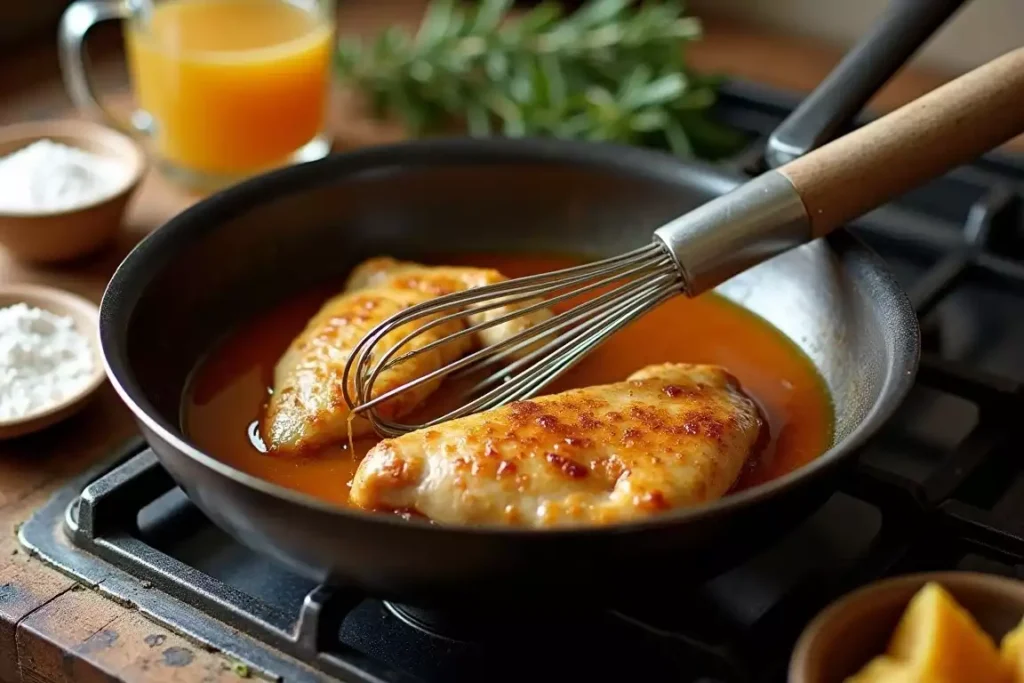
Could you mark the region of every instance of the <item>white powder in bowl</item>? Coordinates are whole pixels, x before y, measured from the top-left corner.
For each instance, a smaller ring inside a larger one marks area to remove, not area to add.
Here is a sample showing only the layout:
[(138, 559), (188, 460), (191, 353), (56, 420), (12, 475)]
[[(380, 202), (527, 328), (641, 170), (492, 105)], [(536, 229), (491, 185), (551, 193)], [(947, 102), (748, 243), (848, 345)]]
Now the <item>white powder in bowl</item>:
[(0, 421), (24, 418), (46, 410), (82, 390), (91, 380), (95, 371), (93, 351), (88, 339), (75, 329), (74, 320), (22, 303), (0, 308)]
[(122, 188), (128, 174), (123, 165), (112, 159), (47, 139), (39, 140), (0, 159), (0, 212), (27, 213), (43, 213), (69, 210), (110, 197)]

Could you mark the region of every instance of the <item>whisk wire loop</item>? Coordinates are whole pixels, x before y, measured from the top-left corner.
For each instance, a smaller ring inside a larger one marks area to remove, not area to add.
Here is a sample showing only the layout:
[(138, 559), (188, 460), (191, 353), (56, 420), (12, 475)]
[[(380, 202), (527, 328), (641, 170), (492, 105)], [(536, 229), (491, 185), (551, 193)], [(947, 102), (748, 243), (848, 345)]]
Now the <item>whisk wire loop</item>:
[[(371, 372), (373, 377), (412, 358), (464, 337), (527, 315), (585, 294), (636, 274), (641, 268), (637, 267), (602, 279), (581, 288), (513, 310), (498, 317), (481, 322), (394, 358), (394, 354), (414, 339), (429, 330), (457, 319), (521, 302), (532, 301), (543, 295), (564, 289), (565, 285), (548, 286), (524, 295), (499, 299), (483, 306), (475, 306), (466, 310), (459, 310), (423, 324), (397, 342), (379, 359)], [(506, 347), (514, 339), (509, 339), (481, 350), (466, 358), (479, 358), (481, 354), (491, 354)], [(427, 315), (410, 308), (407, 313), (396, 316), (394, 328), (400, 327), (404, 321)], [(627, 284), (594, 300), (598, 302), (617, 295), (621, 290), (632, 285)], [(550, 327), (543, 322), (531, 327), (536, 335)], [(449, 366), (449, 373), (467, 364), (460, 362)], [(579, 306), (578, 312), (588, 309), (592, 301)], [(408, 384), (409, 389), (417, 384)]]
[[(635, 286), (627, 283), (599, 298), (581, 305), (578, 309), (561, 313), (531, 328), (532, 335), (516, 335), (491, 346), (480, 349), (444, 367), (431, 372), (401, 386), (381, 394), (359, 406), (360, 411), (365, 411), (411, 388), (449, 374), (456, 376), (469, 373), (459, 371), (469, 367), (474, 372), (486, 368), (502, 355), (493, 353), (510, 345), (515, 345), (502, 353), (507, 354), (534, 344), (557, 331), (585, 319), (585, 309), (592, 309), (592, 312), (605, 311), (601, 317), (579, 325), (505, 368), (499, 370), (466, 392), (474, 394), (536, 360), (544, 353), (556, 352), (561, 346), (586, 333), (595, 325), (616, 314), (649, 289), (645, 288), (624, 301), (614, 301), (621, 289)], [(372, 384), (377, 375), (407, 357), (403, 356), (384, 365), (379, 363), (372, 371), (367, 383)], [(473, 406), (481, 405), (475, 401), (466, 405)], [(473, 411), (459, 411), (465, 415)], [(601, 300), (606, 300), (600, 307)]]
[[(592, 319), (571, 329), (520, 359), (516, 360), (490, 377), (507, 376), (535, 361), (546, 352), (555, 350), (587, 332), (592, 326), (600, 321), (617, 314), (626, 308), (642, 294), (648, 290), (650, 286), (644, 288), (626, 300), (615, 300), (624, 290), (635, 286), (631, 284), (626, 284), (592, 301), (582, 305), (576, 310), (560, 313), (548, 322), (555, 323), (549, 334), (566, 328), (582, 320), (586, 320), (586, 314), (597, 314), (602, 317)], [(518, 343), (512, 348), (488, 358), (486, 363), (481, 364), (481, 369), (498, 363), (512, 353), (536, 343), (534, 339), (526, 339)], [(473, 388), (481, 390), (483, 384), (490, 381), (489, 377)], [(665, 280), (655, 280), (653, 284), (664, 284)]]
[[(658, 240), (646, 246), (605, 260), (541, 274), (522, 277), (446, 295), (410, 307), (387, 318), (362, 339), (347, 359), (343, 379), (343, 395), (353, 413), (365, 417), (379, 434), (393, 436), (534, 396), (580, 361), (592, 349), (651, 308), (683, 290), (682, 276), (671, 254)], [(594, 295), (565, 311), (560, 311), (521, 330), (398, 386), (376, 393), (373, 388), (384, 372), (450, 343), (588, 294)], [(450, 375), (474, 379), (488, 369), (489, 373), (464, 392), (467, 400), (454, 410), (419, 425), (403, 424), (378, 414), (381, 404), (408, 390)], [(512, 308), (414, 348), (406, 348), (415, 338), (441, 325), (503, 307)], [(388, 335), (418, 320), (423, 322), (385, 350), (376, 349)], [(523, 357), (513, 357), (527, 349)], [(610, 286), (611, 290), (593, 294)]]
[(676, 293), (665, 286), (671, 283), (668, 279), (655, 283), (625, 300), (621, 301), (598, 316), (550, 341), (528, 357), (521, 360), (523, 366), (533, 363), (549, 371), (539, 370), (536, 380), (529, 374), (514, 375), (516, 369), (510, 366), (493, 374), (473, 387), (467, 393), (476, 393), (506, 377), (510, 378), (500, 386), (501, 393), (489, 393), (482, 397), (489, 400), (475, 405), (476, 410), (487, 409), (503, 404), (509, 396), (516, 396), (521, 392), (528, 394), (538, 390), (574, 365), (591, 349), (644, 312), (650, 301), (663, 299)]

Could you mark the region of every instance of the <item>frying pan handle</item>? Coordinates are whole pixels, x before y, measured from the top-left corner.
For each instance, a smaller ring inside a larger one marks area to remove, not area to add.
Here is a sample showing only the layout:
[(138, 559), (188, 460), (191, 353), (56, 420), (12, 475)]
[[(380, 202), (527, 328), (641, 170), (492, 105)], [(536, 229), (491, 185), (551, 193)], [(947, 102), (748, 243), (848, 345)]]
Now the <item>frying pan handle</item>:
[(802, 200), (813, 237), (819, 237), (921, 184), (1000, 145), (1024, 131), (1024, 48), (1018, 48), (954, 80), (911, 103), (777, 169), (779, 173), (788, 179)]
[(894, 0), (872, 28), (820, 84), (777, 128), (769, 138), (765, 154), (769, 167), (778, 167), (835, 138), (854, 118), (881, 86), (885, 84), (929, 37), (963, 4), (965, 0)]

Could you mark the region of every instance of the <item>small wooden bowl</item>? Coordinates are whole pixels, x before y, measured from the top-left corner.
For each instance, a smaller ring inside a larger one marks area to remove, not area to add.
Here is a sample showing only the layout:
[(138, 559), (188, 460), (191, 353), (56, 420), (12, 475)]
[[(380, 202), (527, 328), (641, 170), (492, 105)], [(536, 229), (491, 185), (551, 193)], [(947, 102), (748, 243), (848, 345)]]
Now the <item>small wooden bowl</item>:
[(789, 667), (788, 683), (840, 683), (857, 672), (874, 657), (883, 653), (913, 595), (929, 581), (939, 583), (971, 614), (983, 630), (995, 639), (997, 646), (1004, 635), (1018, 625), (1024, 615), (1024, 582), (999, 576), (972, 572), (935, 572), (909, 575), (877, 582), (853, 592), (830, 605), (808, 625), (797, 642)]
[(0, 287), (0, 309), (21, 302), (56, 314), (72, 318), (77, 330), (88, 338), (93, 351), (94, 373), (91, 379), (79, 392), (44, 410), (16, 420), (0, 420), (0, 439), (7, 439), (38, 431), (70, 416), (82, 408), (106, 380), (98, 334), (98, 306), (76, 295), (62, 290), (34, 285), (9, 285)]
[(146, 168), (146, 158), (141, 148), (129, 137), (99, 124), (83, 120), (53, 120), (21, 123), (0, 127), (0, 157), (6, 156), (39, 140), (48, 139), (113, 159), (125, 167), (125, 179), (117, 191), (95, 202), (71, 209), (42, 213), (16, 213), (0, 210), (0, 243), (17, 259), (30, 262), (49, 263), (65, 261), (87, 256), (109, 243), (120, 229), (125, 211), (131, 196), (140, 183)]

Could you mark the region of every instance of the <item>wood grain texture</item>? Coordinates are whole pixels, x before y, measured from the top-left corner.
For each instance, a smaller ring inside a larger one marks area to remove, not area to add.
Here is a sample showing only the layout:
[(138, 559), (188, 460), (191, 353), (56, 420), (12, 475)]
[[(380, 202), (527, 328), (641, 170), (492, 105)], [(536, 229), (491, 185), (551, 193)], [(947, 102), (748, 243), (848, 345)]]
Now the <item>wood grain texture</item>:
[[(127, 430), (111, 429), (110, 412), (103, 410), (102, 402), (95, 402), (80, 419), (93, 429), (57, 430), (20, 440), (0, 451), (0, 488), (4, 488), (4, 504), (0, 506), (0, 683), (16, 683), (22, 680), (19, 662), (17, 634), (19, 626), (24, 619), (74, 587), (74, 580), (48, 567), (21, 548), (16, 537), (17, 527), (35, 510), (42, 505), (69, 477), (110, 454), (110, 438), (127, 438)], [(32, 448), (33, 443), (37, 447), (46, 444), (48, 449), (37, 451)]]
[(16, 633), (18, 624), (27, 616), (60, 594), (70, 589), (75, 581), (59, 573), (49, 571), (20, 548), (16, 536), (17, 524), (44, 502), (51, 493), (51, 488), (43, 485), (34, 492), (26, 493), (17, 501), (0, 507), (0, 683), (18, 683), (21, 679), (17, 651)]
[(24, 681), (78, 681), (85, 683), (103, 680), (103, 670), (65, 655), (81, 647), (124, 611), (121, 606), (86, 589), (77, 586), (53, 599), (24, 619), (18, 627), (18, 645), (21, 674)]
[(802, 199), (810, 217), (814, 236), (818, 237), (929, 180), (996, 147), (1024, 131), (1024, 48), (1019, 48), (962, 76), (909, 104), (778, 169), (791, 181)]
[(159, 683), (203, 681), (209, 683), (239, 680), (227, 658), (204, 650), (152, 622), (140, 613), (126, 609), (91, 590), (78, 588), (63, 593), (26, 618), (17, 629), (22, 681), (63, 681), (78, 683), (108, 683), (113, 680)]
[[(18, 625), (31, 614), (71, 588), (75, 581), (56, 572), (49, 571), (34, 561), (28, 562), (7, 561), (0, 574), (0, 680), (4, 683), (16, 683), (21, 680), (17, 640)], [(10, 556), (12, 549), (0, 550)]]

